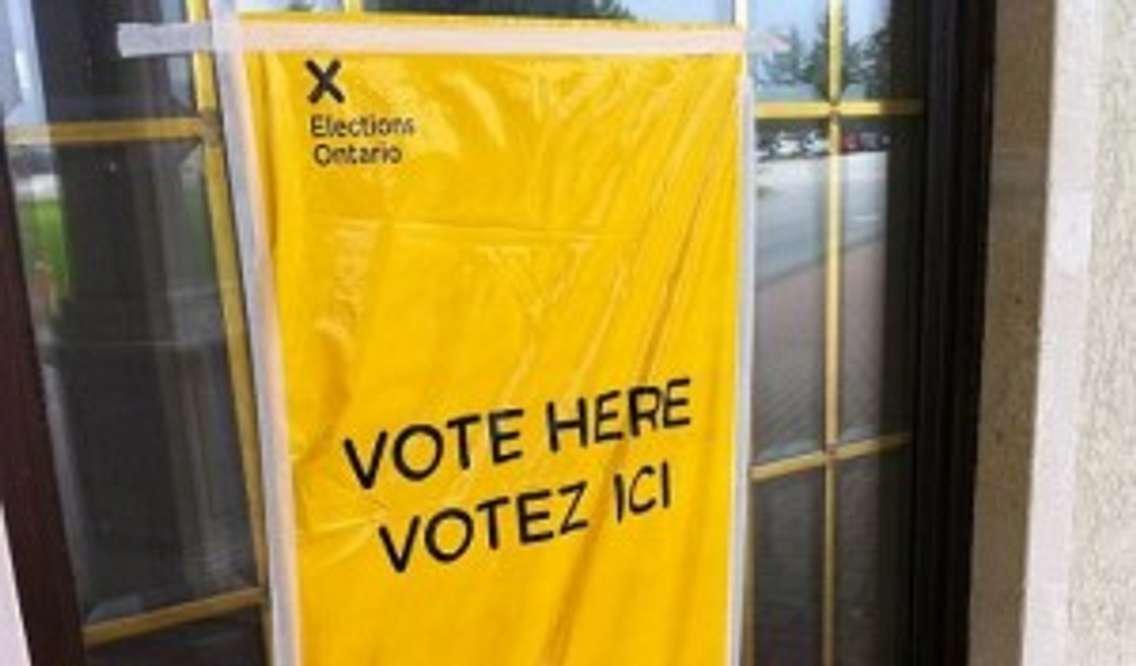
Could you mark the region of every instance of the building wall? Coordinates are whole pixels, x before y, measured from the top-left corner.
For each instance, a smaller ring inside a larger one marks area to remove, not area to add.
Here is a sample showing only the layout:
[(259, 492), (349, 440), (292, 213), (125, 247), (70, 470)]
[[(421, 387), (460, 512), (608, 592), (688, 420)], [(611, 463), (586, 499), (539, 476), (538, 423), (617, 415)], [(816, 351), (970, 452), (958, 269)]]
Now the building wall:
[(974, 572), (971, 617), (971, 663), (977, 666), (1118, 665), (1136, 663), (1136, 117), (1136, 0), (1004, 0), (1000, 3), (995, 105), (995, 135), (982, 412), (975, 512)]
[(1098, 161), (1091, 247), (1085, 373), (1082, 383), (1085, 418), (1076, 466), (1076, 502), (1073, 514), (1075, 553), (1071, 569), (1070, 611), (1073, 663), (1086, 666), (1136, 665), (1136, 0), (1110, 0), (1103, 3), (1103, 37)]

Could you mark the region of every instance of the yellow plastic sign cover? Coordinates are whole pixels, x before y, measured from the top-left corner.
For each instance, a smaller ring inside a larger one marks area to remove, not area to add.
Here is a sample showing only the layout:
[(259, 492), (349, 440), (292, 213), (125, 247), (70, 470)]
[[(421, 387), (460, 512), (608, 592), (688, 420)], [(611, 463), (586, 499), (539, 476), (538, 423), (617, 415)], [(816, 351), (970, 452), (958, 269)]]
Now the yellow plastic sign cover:
[(398, 55), (321, 51), (248, 54), (248, 69), (261, 176), (270, 224), (283, 363), (295, 518), (302, 662), (306, 666), (421, 665), (704, 665), (725, 663), (728, 651), (738, 356), (740, 204), (740, 55)]

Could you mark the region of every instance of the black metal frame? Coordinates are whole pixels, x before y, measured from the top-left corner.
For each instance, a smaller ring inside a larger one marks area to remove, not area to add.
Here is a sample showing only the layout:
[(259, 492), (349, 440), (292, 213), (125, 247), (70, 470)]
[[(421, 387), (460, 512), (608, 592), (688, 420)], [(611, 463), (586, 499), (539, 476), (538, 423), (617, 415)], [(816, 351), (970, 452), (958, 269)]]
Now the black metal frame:
[(956, 0), (931, 3), (927, 105), (928, 140), (927, 175), (919, 296), (917, 401), (913, 544), (914, 580), (912, 611), (911, 664), (953, 666), (967, 663), (973, 499), (984, 309), (985, 247), (988, 206), (995, 26), (995, 0)]
[[(914, 572), (909, 662), (923, 666), (955, 666), (966, 664), (973, 485), (983, 313), (984, 255), (990, 152), (994, 19), (994, 0), (931, 0), (926, 118), (928, 138), (925, 221), (921, 239), (922, 272), (916, 277), (919, 309), (917, 336), (918, 359), (913, 551)], [(30, 654), (34, 666), (76, 665), (84, 663), (81, 632), (64, 535), (25, 283), (22, 274), (12, 188), (7, 168), (0, 169), (0, 356), (5, 364), (0, 370), (0, 494), (7, 514), (12, 552)], [(0, 165), (8, 163), (0, 141)]]

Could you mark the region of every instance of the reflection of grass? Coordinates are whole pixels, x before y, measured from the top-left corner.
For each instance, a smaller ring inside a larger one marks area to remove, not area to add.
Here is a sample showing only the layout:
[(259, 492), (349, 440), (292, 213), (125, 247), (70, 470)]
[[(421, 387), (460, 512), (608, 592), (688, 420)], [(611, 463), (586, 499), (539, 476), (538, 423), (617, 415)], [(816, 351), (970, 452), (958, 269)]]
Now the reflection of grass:
[(187, 225), (186, 233), (190, 236), (188, 245), (182, 248), (183, 252), (190, 253), (194, 274), (199, 279), (214, 280), (216, 277), (214, 273), (213, 237), (208, 204), (204, 182), (196, 176), (184, 179), (182, 198), (184, 205), (184, 216), (171, 215), (177, 224)]
[[(18, 203), (18, 214), (22, 252), (27, 270), (50, 274), (51, 279), (61, 294), (66, 292), (71, 272), (68, 257), (69, 247), (64, 216), (65, 207), (59, 197), (33, 199), (29, 197)], [(183, 181), (177, 208), (159, 205), (160, 215), (146, 223), (158, 225), (163, 233), (180, 240), (178, 252), (189, 258), (189, 264), (198, 275), (209, 275), (212, 270), (212, 237), (207, 199), (201, 179), (194, 174)], [(93, 248), (75, 248), (79, 253), (90, 252)]]
[(30, 273), (48, 272), (59, 295), (66, 293), (69, 283), (69, 269), (67, 257), (67, 243), (63, 225), (61, 206), (57, 198), (22, 202), (17, 206), (25, 268)]

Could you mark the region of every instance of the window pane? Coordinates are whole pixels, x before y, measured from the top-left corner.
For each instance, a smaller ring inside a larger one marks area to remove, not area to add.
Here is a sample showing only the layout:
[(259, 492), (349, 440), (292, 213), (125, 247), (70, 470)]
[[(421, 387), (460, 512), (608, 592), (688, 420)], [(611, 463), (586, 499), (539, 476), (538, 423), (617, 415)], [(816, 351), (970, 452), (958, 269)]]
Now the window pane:
[(915, 0), (847, 0), (847, 44), (845, 50), (845, 86), (844, 97), (850, 99), (875, 99), (919, 96), (922, 64), (921, 53), (917, 46), (920, 22), (919, 8)]
[(117, 47), (117, 25), (123, 22), (173, 22), (186, 20), (182, 2), (155, 0), (129, 3), (75, 2), (40, 3), (21, 1), (7, 1), (7, 12), (0, 12), (0, 47), (10, 51), (16, 64), (12, 76), (0, 78), (4, 84), (5, 118), (8, 125), (33, 123), (189, 115), (192, 111), (192, 93), (190, 57), (122, 58)]
[(757, 281), (755, 343), (755, 390), (753, 402), (757, 462), (763, 462), (815, 450), (820, 446), (823, 433), (824, 367), (825, 221), (828, 148), (823, 124), (812, 121), (779, 121), (758, 123), (758, 150), (756, 171), (757, 243)]
[(836, 655), (840, 666), (899, 666), (905, 663), (903, 650), (908, 612), (907, 600), (910, 580), (910, 494), (909, 451), (903, 451), (844, 462), (838, 469)]
[(756, 486), (754, 503), (754, 570), (753, 583), (751, 663), (764, 665), (820, 666), (822, 647), (823, 537), (824, 527), (824, 472), (819, 470), (764, 482)]
[(320, 11), (342, 11), (341, 0), (239, 0), (238, 4), (241, 11), (255, 12), (264, 11), (297, 11), (301, 12)]
[(259, 616), (254, 610), (179, 627), (149, 636), (143, 636), (92, 650), (88, 653), (87, 664), (92, 666), (260, 666), (267, 663)]
[(367, 11), (412, 12), (443, 14), (515, 15), (558, 17), (631, 19), (642, 21), (675, 22), (731, 22), (733, 13), (731, 0), (434, 0), (365, 0)]
[(912, 412), (913, 338), (914, 334), (912, 280), (914, 272), (913, 243), (915, 229), (921, 218), (921, 134), (917, 122), (897, 120), (847, 120), (843, 125), (843, 151), (840, 163), (843, 182), (843, 220), (840, 408), (842, 441), (854, 441), (885, 434), (910, 430)]
[(828, 5), (825, 0), (806, 0), (791, 2), (772, 2), (764, 0), (749, 0), (750, 28), (749, 38), (749, 69), (758, 101), (807, 101), (827, 98), (828, 74), (828, 30), (827, 25)]
[(123, 616), (257, 584), (220, 291), (216, 276), (199, 149), (187, 142), (12, 150), (21, 232), (69, 543), (82, 615), (87, 623)]

